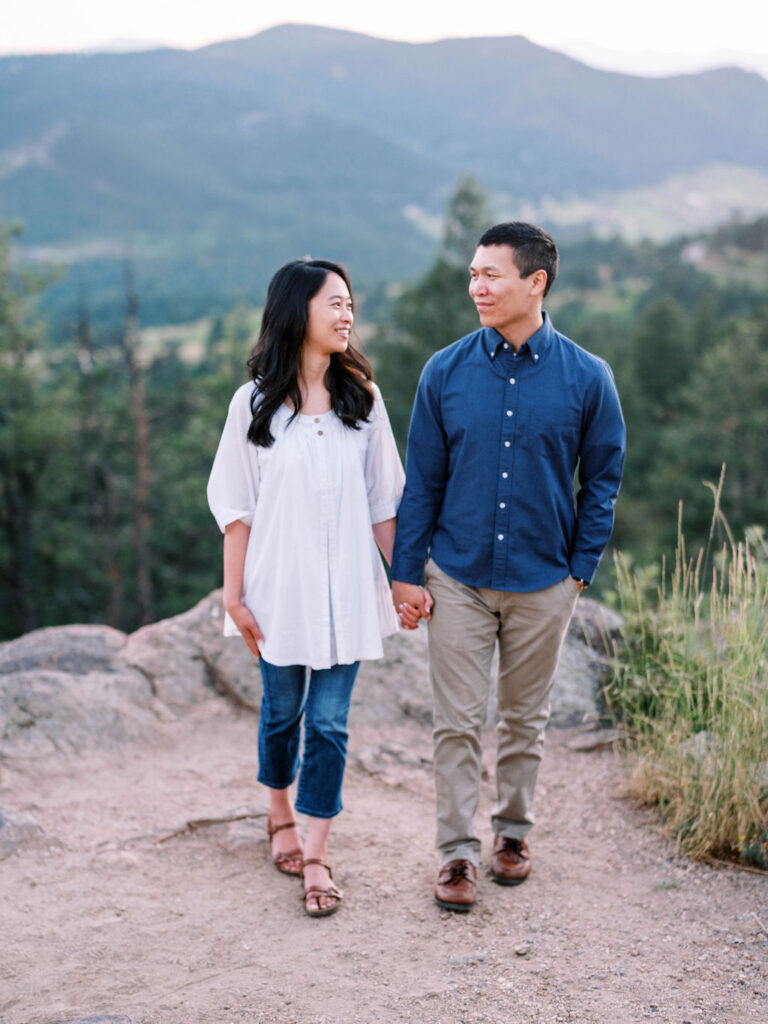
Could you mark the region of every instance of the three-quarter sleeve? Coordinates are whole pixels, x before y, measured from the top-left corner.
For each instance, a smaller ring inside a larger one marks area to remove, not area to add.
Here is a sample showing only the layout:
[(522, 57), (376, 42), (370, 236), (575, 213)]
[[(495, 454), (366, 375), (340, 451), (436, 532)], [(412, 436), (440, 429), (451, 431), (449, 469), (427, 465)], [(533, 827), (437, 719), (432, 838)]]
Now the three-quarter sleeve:
[(246, 384), (237, 391), (232, 399), (207, 486), (207, 495), (209, 506), (222, 532), (228, 524), (240, 520), (251, 526), (259, 491), (259, 474), (258, 449), (248, 440), (247, 433), (252, 419), (250, 397), (253, 391), (253, 384)]
[(371, 521), (372, 525), (396, 517), (404, 487), (405, 476), (385, 406), (380, 392), (377, 386), (373, 383), (374, 403), (371, 413), (365, 464), (365, 478)]

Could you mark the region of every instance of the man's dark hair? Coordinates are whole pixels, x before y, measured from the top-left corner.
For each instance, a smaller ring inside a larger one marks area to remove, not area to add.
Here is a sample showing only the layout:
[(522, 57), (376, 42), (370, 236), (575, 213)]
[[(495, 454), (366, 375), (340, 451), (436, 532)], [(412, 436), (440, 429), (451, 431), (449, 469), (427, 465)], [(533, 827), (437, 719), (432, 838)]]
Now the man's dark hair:
[(557, 247), (549, 234), (537, 226), (524, 222), (515, 221), (498, 224), (488, 229), (481, 237), (478, 246), (507, 245), (513, 249), (513, 260), (522, 278), (526, 278), (541, 268), (547, 273), (547, 282), (544, 292), (545, 297), (557, 277), (559, 258)]

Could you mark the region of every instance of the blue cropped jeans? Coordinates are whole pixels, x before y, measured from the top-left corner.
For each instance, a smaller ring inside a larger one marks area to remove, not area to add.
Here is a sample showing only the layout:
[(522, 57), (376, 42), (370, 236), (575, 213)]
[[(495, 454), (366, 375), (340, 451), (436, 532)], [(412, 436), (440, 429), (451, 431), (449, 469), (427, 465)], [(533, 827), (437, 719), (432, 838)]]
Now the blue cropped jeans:
[[(277, 666), (260, 659), (263, 688), (258, 739), (259, 766), (258, 781), (270, 788), (285, 789), (293, 783), (301, 766), (295, 808), (297, 812), (319, 818), (332, 818), (342, 810), (341, 794), (348, 740), (347, 719), (353, 687), (360, 663), (336, 665), (324, 670), (309, 669), (303, 665)], [(302, 716), (304, 720), (304, 757), (299, 754)]]

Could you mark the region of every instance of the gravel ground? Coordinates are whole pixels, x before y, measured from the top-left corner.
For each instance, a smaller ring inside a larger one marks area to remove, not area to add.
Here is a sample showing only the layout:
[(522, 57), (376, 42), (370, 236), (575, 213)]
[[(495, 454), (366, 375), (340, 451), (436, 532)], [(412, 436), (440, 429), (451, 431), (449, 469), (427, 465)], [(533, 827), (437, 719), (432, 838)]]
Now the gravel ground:
[[(478, 905), (466, 916), (441, 911), (431, 899), (435, 872), (429, 728), (414, 720), (378, 727), (369, 715), (353, 727), (344, 808), (332, 835), (332, 861), (346, 900), (336, 916), (312, 921), (302, 913), (299, 881), (278, 874), (270, 863), (263, 816), (264, 798), (256, 784), (255, 718), (212, 699), (178, 722), (164, 724), (164, 742), (18, 770), (2, 768), (0, 805), (29, 813), (44, 831), (1, 861), (0, 884), (3, 915), (0, 967), (0, 1020), (5, 1024), (37, 1024), (88, 1020), (90, 1024), (231, 1024), (236, 1022), (482, 1024), (588, 1024), (647, 1021), (758, 1024), (768, 1020), (768, 876), (686, 861), (660, 834), (654, 816), (623, 799), (621, 769), (612, 750), (572, 750), (577, 730), (550, 728), (537, 797), (538, 825), (530, 836), (534, 870), (523, 887), (498, 887), (481, 870)], [(478, 823), (486, 854), (489, 848), (493, 734), (486, 739), (489, 778), (484, 784)], [(254, 817), (182, 830), (189, 819), (234, 817), (246, 813)]]

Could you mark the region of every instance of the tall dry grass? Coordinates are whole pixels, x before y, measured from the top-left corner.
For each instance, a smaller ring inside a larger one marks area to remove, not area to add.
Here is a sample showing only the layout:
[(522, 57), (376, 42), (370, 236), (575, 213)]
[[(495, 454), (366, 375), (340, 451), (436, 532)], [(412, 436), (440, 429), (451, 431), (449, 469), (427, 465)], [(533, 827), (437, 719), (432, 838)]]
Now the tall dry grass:
[[(724, 476), (713, 489), (715, 507), (709, 545), (690, 558), (685, 551), (681, 509), (674, 569), (662, 564), (659, 571), (635, 570), (621, 554), (615, 560), (620, 605), (625, 621), (625, 645), (617, 652), (605, 691), (608, 706), (630, 732), (626, 752), (631, 791), (645, 802), (657, 805), (680, 850), (693, 857), (735, 857), (768, 870), (768, 546), (761, 528), (752, 528), (744, 541), (735, 541), (720, 508)], [(716, 552), (711, 545), (717, 523), (725, 530), (727, 542)]]

